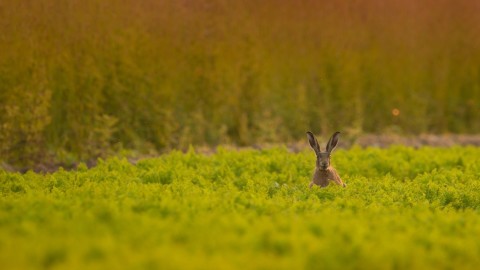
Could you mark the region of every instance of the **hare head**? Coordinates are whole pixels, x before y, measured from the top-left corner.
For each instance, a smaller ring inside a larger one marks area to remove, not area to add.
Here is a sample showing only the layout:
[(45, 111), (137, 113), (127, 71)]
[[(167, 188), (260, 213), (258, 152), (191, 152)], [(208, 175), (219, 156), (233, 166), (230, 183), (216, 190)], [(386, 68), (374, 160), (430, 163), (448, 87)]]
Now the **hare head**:
[(340, 132), (335, 132), (331, 137), (328, 142), (326, 146), (326, 151), (322, 152), (319, 145), (317, 140), (313, 134), (308, 131), (307, 134), (310, 145), (316, 154), (316, 166), (312, 181), (309, 186), (310, 188), (314, 185), (325, 187), (329, 185), (329, 181), (333, 181), (341, 186), (346, 187), (346, 184), (342, 181), (340, 177), (334, 168), (330, 164), (330, 159), (331, 153), (335, 148), (338, 142)]
[(320, 146), (317, 140), (313, 134), (312, 132), (308, 131), (307, 134), (309, 142), (310, 145), (315, 152), (317, 157), (316, 162), (316, 167), (321, 170), (326, 171), (330, 166), (330, 159), (331, 153), (335, 148), (338, 142), (339, 137), (340, 133), (338, 131), (333, 134), (329, 140), (326, 146), (326, 151), (324, 152), (321, 151)]

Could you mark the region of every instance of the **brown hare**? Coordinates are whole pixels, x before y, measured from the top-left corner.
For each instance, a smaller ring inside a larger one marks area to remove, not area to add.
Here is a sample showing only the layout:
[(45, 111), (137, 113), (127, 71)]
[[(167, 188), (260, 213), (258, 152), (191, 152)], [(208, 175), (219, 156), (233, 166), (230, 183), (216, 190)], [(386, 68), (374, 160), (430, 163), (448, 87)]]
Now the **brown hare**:
[(330, 157), (332, 152), (335, 148), (338, 142), (340, 132), (335, 132), (329, 140), (326, 146), (326, 152), (322, 152), (320, 148), (319, 144), (312, 132), (308, 131), (307, 135), (310, 145), (315, 152), (316, 156), (316, 167), (314, 172), (312, 181), (309, 186), (311, 188), (314, 184), (319, 186), (324, 187), (328, 186), (330, 180), (332, 180), (339, 185), (346, 187), (346, 184), (342, 182), (340, 177), (334, 168), (330, 165)]

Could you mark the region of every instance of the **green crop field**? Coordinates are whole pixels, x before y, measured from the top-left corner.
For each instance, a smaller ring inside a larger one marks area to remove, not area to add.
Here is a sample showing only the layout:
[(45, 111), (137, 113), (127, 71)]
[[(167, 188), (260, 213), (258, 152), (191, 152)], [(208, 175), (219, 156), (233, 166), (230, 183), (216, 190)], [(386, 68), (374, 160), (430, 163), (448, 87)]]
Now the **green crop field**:
[(0, 268), (6, 269), (303, 269), (477, 269), (480, 262), (480, 149), (475, 147), (421, 148), (392, 147), (387, 149), (361, 149), (339, 150), (334, 153), (332, 162), (348, 186), (344, 188), (332, 184), (326, 188), (307, 188), (316, 161), (312, 151), (292, 153), (283, 148), (237, 151), (221, 149), (210, 155), (197, 154), (192, 150), (186, 153), (174, 152), (156, 158), (141, 160), (134, 165), (126, 160), (115, 158), (100, 162), (96, 167), (89, 169), (82, 164), (74, 171), (61, 170), (45, 175), (30, 172), (23, 174), (0, 171)]

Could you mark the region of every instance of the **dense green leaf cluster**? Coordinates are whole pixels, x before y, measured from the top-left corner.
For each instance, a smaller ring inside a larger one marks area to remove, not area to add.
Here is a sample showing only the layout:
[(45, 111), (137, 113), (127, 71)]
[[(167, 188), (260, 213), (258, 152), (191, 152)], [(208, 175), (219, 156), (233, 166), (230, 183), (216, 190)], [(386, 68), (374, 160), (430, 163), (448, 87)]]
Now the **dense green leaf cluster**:
[(25, 174), (0, 172), (0, 265), (5, 269), (34, 268), (63, 269), (249, 269), (476, 269), (480, 261), (480, 149), (472, 147), (436, 148), (420, 148), (393, 147), (385, 150), (356, 148), (336, 151), (332, 162), (348, 186), (344, 188), (332, 184), (326, 188), (307, 188), (316, 159), (312, 151), (293, 154), (282, 148), (258, 151), (252, 150), (235, 151), (222, 149), (211, 155), (196, 154), (192, 149), (187, 153), (173, 152), (156, 158), (141, 160), (135, 166), (123, 159), (109, 159), (88, 170), (84, 164), (74, 171), (60, 170), (52, 174), (41, 175), (30, 172)]

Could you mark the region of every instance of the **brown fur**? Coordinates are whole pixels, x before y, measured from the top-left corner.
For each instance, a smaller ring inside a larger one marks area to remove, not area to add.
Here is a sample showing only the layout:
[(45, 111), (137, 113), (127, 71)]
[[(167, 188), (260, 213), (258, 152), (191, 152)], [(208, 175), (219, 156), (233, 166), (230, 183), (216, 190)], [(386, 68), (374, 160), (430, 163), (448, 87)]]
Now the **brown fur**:
[(319, 186), (324, 187), (328, 186), (329, 182), (329, 181), (333, 181), (339, 185), (346, 187), (346, 185), (341, 179), (339, 175), (335, 169), (331, 166), (330, 166), (325, 170), (318, 168), (316, 168), (314, 172), (312, 181), (309, 186), (311, 188), (314, 184)]
[(314, 172), (312, 181), (309, 186), (311, 188), (314, 184), (319, 186), (324, 187), (328, 186), (329, 181), (333, 181), (339, 185), (346, 187), (346, 185), (341, 179), (339, 175), (335, 169), (330, 165), (330, 159), (331, 153), (335, 148), (338, 142), (339, 132), (334, 133), (327, 144), (326, 148), (326, 152), (322, 152), (318, 143), (318, 142), (312, 132), (307, 132), (308, 139), (310, 144), (312, 148), (315, 152), (317, 157), (316, 163), (316, 167)]

